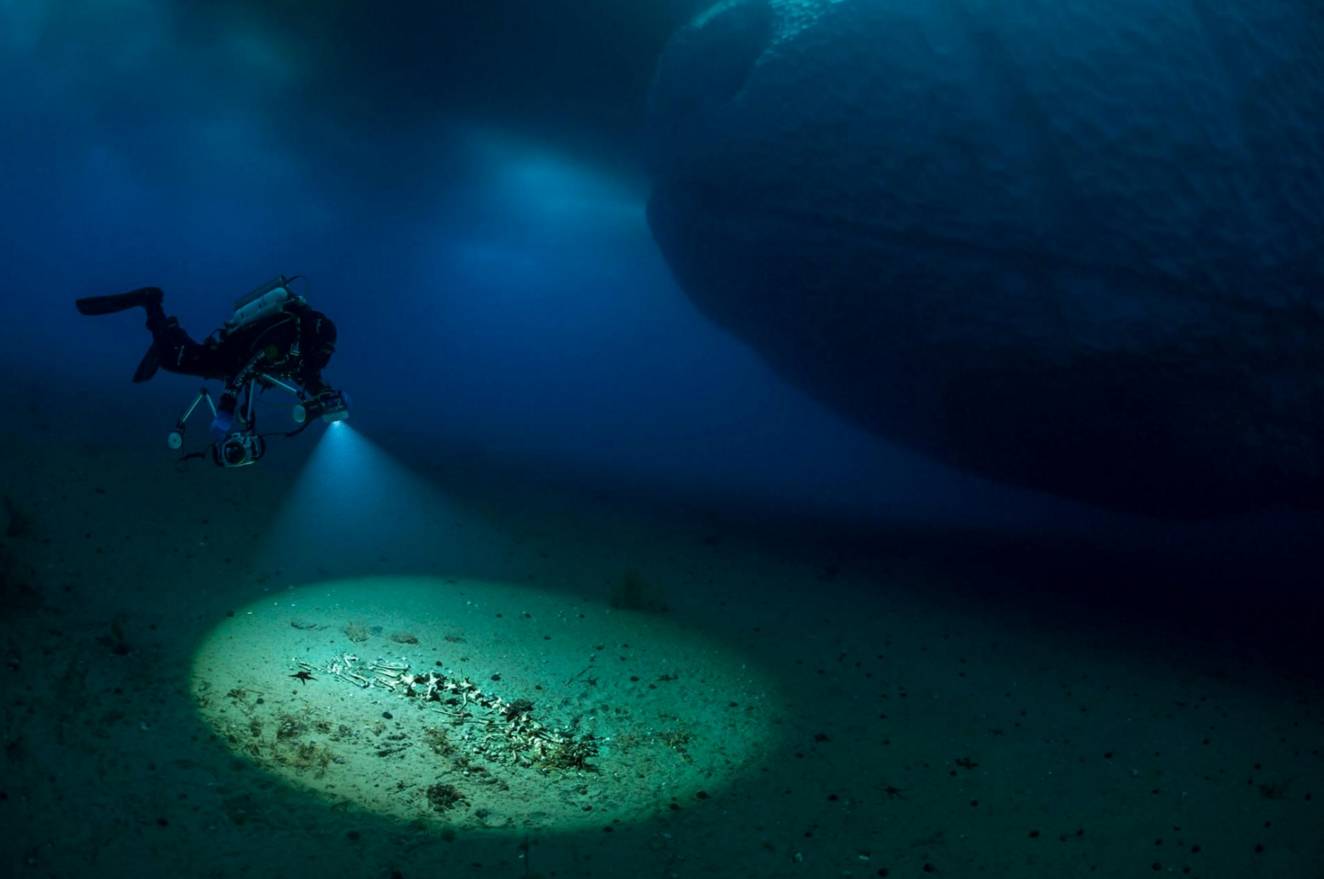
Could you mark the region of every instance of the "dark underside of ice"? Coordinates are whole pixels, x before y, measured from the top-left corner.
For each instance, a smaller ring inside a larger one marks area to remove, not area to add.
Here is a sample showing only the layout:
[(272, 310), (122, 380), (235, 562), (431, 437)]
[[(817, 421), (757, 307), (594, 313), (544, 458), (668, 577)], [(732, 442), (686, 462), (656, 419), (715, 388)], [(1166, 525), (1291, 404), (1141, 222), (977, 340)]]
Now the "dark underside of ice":
[(717, 6), (675, 36), (660, 61), (650, 105), (651, 225), (683, 289), (707, 315), (754, 346), (783, 376), (880, 435), (968, 471), (1121, 509), (1189, 516), (1270, 506), (1324, 507), (1324, 19), (1313, 0), (1115, 0), (1007, 0), (737, 0)]

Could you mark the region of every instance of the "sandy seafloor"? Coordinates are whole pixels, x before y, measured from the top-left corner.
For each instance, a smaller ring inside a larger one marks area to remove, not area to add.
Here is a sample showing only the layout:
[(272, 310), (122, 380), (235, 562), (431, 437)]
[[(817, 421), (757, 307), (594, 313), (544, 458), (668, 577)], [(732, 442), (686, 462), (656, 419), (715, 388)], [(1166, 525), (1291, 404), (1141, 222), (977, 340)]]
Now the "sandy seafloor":
[[(789, 529), (742, 525), (685, 504), (658, 505), (515, 479), (483, 456), (452, 457), (420, 476), (418, 494), (390, 521), (391, 498), (368, 499), (388, 517), (358, 545), (329, 519), (336, 506), (321, 498), (289, 522), (294, 473), (277, 462), (262, 472), (174, 471), (163, 449), (126, 443), (86, 444), (51, 432), (4, 439), (5, 493), (30, 521), (4, 544), (14, 561), (4, 606), (0, 870), (5, 876), (596, 877), (1097, 876), (1324, 877), (1324, 707), (1316, 673), (1168, 625), (1147, 626), (1143, 607), (1119, 619), (1053, 601), (1071, 582), (1016, 601), (1014, 577), (987, 589), (967, 588), (982, 565), (949, 560), (964, 535), (895, 533), (862, 557)], [(345, 652), (465, 679), (508, 703), (525, 697), (543, 724), (595, 738), (594, 770), (526, 766), (473, 751), (483, 720), (458, 723), (415, 697), (340, 681), (321, 668)], [(440, 811), (426, 797), (431, 785), (451, 783), (463, 798)], [(316, 668), (308, 682), (292, 677), (301, 659)]]

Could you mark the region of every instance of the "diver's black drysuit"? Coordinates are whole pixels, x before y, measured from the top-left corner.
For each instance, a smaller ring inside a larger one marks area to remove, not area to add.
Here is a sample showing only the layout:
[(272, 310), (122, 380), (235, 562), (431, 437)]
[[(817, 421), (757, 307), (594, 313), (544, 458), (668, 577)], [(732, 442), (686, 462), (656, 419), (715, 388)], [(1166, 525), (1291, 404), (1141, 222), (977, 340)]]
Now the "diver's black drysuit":
[(118, 295), (79, 299), (76, 304), (82, 314), (104, 314), (141, 306), (147, 311), (147, 326), (154, 340), (134, 375), (135, 383), (149, 380), (159, 368), (177, 373), (227, 381), (227, 391), (237, 391), (250, 379), (261, 373), (295, 382), (312, 396), (327, 388), (320, 375), (335, 349), (336, 329), (329, 317), (294, 299), (280, 310), (235, 328), (217, 330), (202, 343), (195, 342), (174, 317), (167, 316), (162, 306), (163, 295), (159, 288), (148, 287)]
[(307, 394), (315, 397), (330, 389), (320, 375), (334, 351), (337, 334), (331, 319), (296, 299), (286, 303), (280, 310), (234, 328), (219, 329), (201, 343), (194, 341), (174, 317), (167, 316), (162, 306), (163, 294), (159, 288), (148, 287), (121, 294), (80, 299), (75, 303), (81, 314), (100, 315), (142, 306), (147, 311), (147, 326), (154, 340), (134, 374), (134, 382), (148, 381), (160, 367), (170, 372), (226, 381), (220, 409), (232, 413), (238, 393), (250, 379), (266, 375), (296, 383)]

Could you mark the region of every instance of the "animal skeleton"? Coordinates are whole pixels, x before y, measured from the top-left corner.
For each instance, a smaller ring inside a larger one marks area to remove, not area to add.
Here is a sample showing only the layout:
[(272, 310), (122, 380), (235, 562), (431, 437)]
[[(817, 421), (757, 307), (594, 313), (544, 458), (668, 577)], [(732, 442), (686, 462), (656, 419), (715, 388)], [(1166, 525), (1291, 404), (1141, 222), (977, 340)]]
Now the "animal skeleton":
[(511, 702), (484, 691), (467, 677), (456, 678), (436, 671), (413, 673), (406, 659), (364, 661), (353, 653), (342, 653), (320, 667), (296, 658), (292, 661), (300, 670), (327, 675), (363, 689), (380, 688), (394, 694), (421, 701), (450, 718), (454, 724), (481, 723), (484, 730), (474, 749), (489, 759), (497, 759), (491, 743), (504, 741), (510, 760), (529, 767), (536, 760), (548, 765), (593, 768), (585, 761), (598, 752), (592, 735), (577, 737), (569, 732), (552, 729), (531, 717), (532, 704), (526, 700)]

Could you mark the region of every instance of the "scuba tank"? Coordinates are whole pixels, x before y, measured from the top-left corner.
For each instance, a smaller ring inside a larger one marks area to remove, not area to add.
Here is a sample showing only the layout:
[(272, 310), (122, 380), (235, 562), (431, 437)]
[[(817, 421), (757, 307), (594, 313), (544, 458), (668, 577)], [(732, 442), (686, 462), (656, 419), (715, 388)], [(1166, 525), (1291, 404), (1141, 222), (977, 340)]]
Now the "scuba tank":
[(302, 304), (305, 300), (289, 289), (289, 285), (294, 279), (280, 275), (261, 285), (235, 302), (233, 316), (225, 322), (224, 331), (229, 333), (249, 323), (282, 310), (288, 304), (295, 302)]

